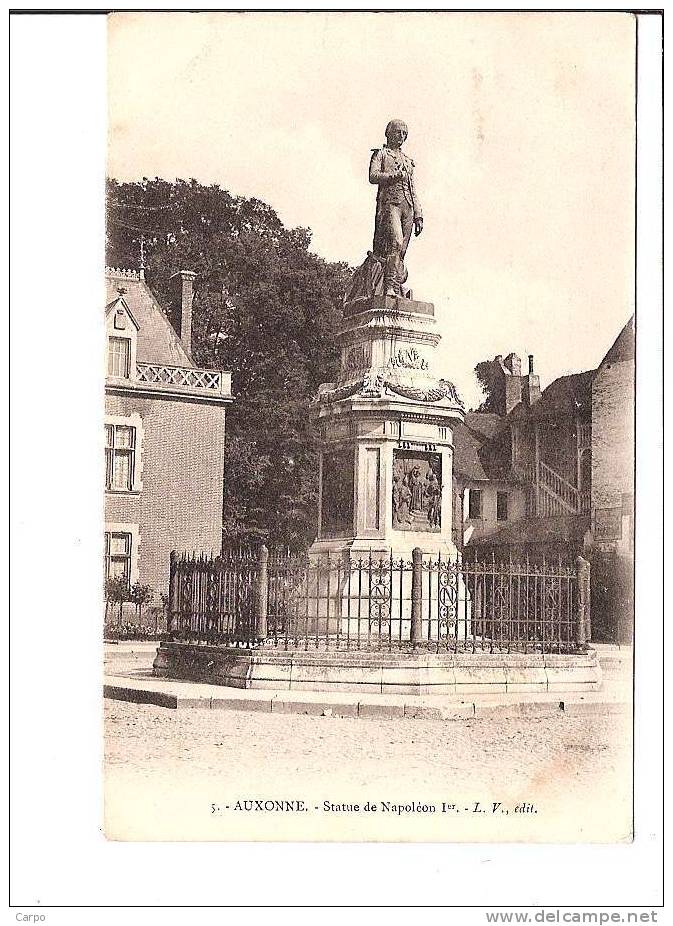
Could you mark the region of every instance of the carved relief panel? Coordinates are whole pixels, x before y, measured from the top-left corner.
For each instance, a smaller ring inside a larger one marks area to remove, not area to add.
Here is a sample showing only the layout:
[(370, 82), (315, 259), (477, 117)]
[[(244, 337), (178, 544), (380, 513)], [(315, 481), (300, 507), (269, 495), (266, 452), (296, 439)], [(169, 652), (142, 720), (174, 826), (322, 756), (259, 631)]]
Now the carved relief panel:
[(392, 524), (393, 528), (399, 530), (441, 532), (442, 463), (440, 454), (412, 451), (396, 450), (393, 453)]

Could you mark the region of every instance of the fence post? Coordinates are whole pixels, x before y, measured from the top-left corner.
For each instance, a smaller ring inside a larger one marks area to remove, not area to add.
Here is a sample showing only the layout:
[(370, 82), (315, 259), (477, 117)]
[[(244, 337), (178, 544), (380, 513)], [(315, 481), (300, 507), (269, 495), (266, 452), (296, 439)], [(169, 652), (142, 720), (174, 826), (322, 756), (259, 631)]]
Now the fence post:
[(255, 625), (255, 639), (260, 642), (265, 640), (267, 636), (268, 585), (268, 562), (269, 552), (267, 546), (263, 545), (259, 549), (258, 562), (259, 571), (258, 572), (256, 602)]
[(174, 549), (170, 555), (169, 589), (167, 618), (167, 634), (170, 636), (173, 632), (173, 613), (177, 610), (176, 606), (177, 590), (176, 570), (177, 566), (177, 554)]
[(577, 572), (578, 600), (578, 609), (577, 636), (576, 641), (579, 646), (584, 646), (590, 638), (590, 619), (589, 588), (590, 566), (589, 562), (579, 555), (575, 559)]
[(591, 608), (591, 586), (590, 582), (591, 576), (591, 566), (590, 562), (583, 558), (583, 561), (585, 565), (585, 634), (586, 642), (590, 643), (592, 639)]
[(412, 550), (412, 576), (411, 599), (411, 616), (410, 639), (411, 644), (415, 647), (420, 643), (422, 635), (422, 550), (417, 547)]

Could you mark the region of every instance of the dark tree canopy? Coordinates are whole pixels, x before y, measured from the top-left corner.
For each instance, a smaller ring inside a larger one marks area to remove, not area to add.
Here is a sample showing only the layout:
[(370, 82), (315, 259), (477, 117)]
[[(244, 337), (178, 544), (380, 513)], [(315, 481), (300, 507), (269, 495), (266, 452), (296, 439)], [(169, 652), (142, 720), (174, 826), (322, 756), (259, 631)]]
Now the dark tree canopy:
[(334, 337), (349, 272), (346, 264), (327, 263), (310, 251), (310, 229), (286, 229), (272, 208), (259, 200), (236, 197), (215, 185), (206, 187), (194, 181), (144, 180), (133, 184), (108, 180), (107, 264), (114, 267), (138, 268), (142, 239), (147, 280), (178, 331), (181, 299), (179, 269), (196, 271), (191, 354), (201, 367), (231, 370), (234, 401), (227, 411), (226, 471), (223, 531), (227, 540), (244, 543), (264, 540), (271, 545), (307, 546), (315, 534), (317, 502), (317, 457), (307, 409), (321, 382), (334, 380), (339, 359)]
[(504, 381), (500, 367), (495, 360), (488, 360), (477, 363), (474, 370), (478, 383), (484, 396), (483, 401), (475, 411), (482, 412), (492, 412), (499, 413), (504, 404)]

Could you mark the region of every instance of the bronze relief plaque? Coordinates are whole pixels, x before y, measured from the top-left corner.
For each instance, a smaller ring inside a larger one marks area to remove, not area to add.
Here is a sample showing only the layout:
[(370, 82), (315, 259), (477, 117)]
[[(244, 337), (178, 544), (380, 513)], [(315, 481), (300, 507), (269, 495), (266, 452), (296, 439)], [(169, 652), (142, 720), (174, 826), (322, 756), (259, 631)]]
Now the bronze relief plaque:
[(442, 466), (440, 453), (432, 453), (395, 450), (393, 458), (392, 517), (392, 528), (399, 530), (441, 532), (441, 525)]

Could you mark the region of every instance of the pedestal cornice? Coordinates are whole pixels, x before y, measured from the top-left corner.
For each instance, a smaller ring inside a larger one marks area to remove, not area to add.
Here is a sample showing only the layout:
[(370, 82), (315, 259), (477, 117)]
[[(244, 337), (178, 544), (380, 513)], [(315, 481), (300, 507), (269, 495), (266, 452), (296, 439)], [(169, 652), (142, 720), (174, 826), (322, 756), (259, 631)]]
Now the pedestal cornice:
[(358, 299), (344, 305), (343, 311), (344, 319), (356, 316), (368, 311), (390, 311), (420, 315), (434, 316), (434, 304), (430, 303), (396, 296), (378, 295), (363, 299)]

